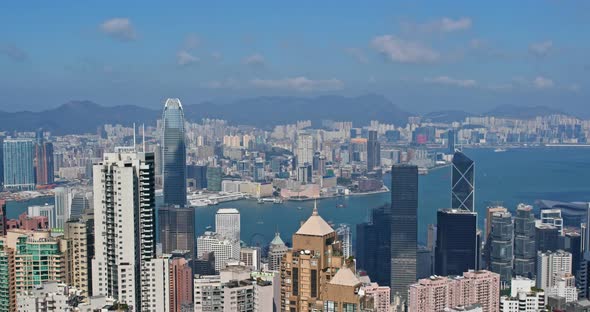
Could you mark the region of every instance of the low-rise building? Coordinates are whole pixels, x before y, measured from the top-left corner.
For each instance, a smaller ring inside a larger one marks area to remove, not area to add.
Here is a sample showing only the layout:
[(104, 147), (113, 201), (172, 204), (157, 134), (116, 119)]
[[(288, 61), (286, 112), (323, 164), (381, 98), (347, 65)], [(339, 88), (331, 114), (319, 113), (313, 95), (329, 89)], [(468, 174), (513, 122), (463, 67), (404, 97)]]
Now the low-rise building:
[(416, 283), (409, 286), (409, 312), (418, 312), (445, 311), (445, 309), (454, 308), (461, 306), (469, 306), (475, 304), (480, 304), (485, 312), (499, 311), (500, 275), (486, 270), (476, 271), (469, 270), (461, 276), (455, 277), (446, 277), (434, 276), (430, 278), (420, 280)]
[(511, 291), (510, 296), (502, 296), (500, 299), (500, 312), (533, 312), (542, 311), (545, 307), (545, 293), (542, 289), (534, 288), (535, 282), (534, 280), (522, 277), (517, 277), (512, 279), (511, 284)]

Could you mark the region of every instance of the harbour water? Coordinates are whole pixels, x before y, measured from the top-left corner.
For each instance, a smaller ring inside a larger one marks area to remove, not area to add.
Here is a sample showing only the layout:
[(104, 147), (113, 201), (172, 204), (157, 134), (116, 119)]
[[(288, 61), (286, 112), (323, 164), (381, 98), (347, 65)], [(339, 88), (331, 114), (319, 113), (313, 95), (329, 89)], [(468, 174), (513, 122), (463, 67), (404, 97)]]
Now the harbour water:
[[(533, 204), (536, 199), (547, 199), (565, 201), (590, 201), (590, 148), (553, 147), (547, 148), (512, 149), (502, 153), (494, 153), (493, 149), (471, 149), (463, 151), (476, 162), (476, 208), (479, 213), (479, 223), (482, 228), (487, 205), (497, 203), (502, 204), (513, 211), (519, 202)], [(272, 239), (274, 231), (278, 230), (285, 241), (290, 242), (292, 234), (311, 213), (313, 206), (313, 201), (299, 202), (285, 202), (281, 204), (264, 203), (260, 204), (254, 200), (241, 200), (218, 205), (196, 208), (196, 230), (198, 235), (204, 232), (207, 226), (213, 226), (216, 209), (224, 207), (231, 207), (239, 209), (241, 214), (241, 237), (244, 242), (253, 245), (265, 245)], [(427, 225), (436, 222), (436, 210), (450, 207), (450, 187), (451, 167), (446, 167), (430, 171), (429, 175), (419, 176), (419, 241), (425, 242)], [(354, 234), (355, 224), (366, 221), (371, 209), (390, 202), (390, 193), (380, 193), (371, 195), (324, 199), (318, 202), (319, 210), (322, 217), (336, 226), (341, 223), (350, 224)], [(8, 218), (15, 218), (30, 205), (52, 203), (53, 198), (37, 198), (27, 202), (9, 202), (7, 212)], [(385, 184), (390, 185), (390, 176), (385, 176)]]

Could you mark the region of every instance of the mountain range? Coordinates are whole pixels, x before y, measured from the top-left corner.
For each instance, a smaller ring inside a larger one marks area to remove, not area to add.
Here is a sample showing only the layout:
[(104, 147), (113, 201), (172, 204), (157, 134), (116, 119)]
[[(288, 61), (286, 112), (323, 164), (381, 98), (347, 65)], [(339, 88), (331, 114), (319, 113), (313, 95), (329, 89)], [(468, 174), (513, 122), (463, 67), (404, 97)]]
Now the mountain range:
[[(203, 118), (216, 118), (226, 120), (232, 124), (251, 125), (265, 129), (271, 129), (274, 125), (294, 123), (299, 120), (310, 120), (316, 125), (324, 119), (353, 121), (355, 125), (366, 125), (373, 119), (384, 123), (405, 124), (408, 117), (414, 114), (403, 110), (386, 98), (375, 93), (354, 97), (335, 96), (305, 97), (261, 97), (242, 99), (227, 103), (207, 102), (196, 104), (184, 104), (185, 118), (189, 121), (198, 122)], [(97, 127), (107, 123), (114, 124), (130, 125), (134, 122), (138, 124), (155, 125), (156, 120), (161, 117), (161, 110), (153, 109), (131, 105), (117, 106), (103, 106), (90, 101), (72, 101), (55, 108), (37, 112), (28, 111), (14, 112), (0, 112), (0, 131), (32, 131), (42, 128), (56, 135), (90, 133), (96, 132)], [(502, 117), (527, 118), (561, 112), (540, 106), (532, 107), (499, 106), (483, 115)], [(425, 114), (423, 119), (435, 122), (448, 122), (462, 120), (468, 116), (478, 115), (466, 112), (448, 110)]]

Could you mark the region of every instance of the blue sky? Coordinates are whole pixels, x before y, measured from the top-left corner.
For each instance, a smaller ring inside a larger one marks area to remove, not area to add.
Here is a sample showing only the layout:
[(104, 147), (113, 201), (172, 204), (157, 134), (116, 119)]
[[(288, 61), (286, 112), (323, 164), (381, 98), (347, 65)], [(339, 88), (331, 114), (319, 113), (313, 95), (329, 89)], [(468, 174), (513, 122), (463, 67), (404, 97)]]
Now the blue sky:
[(324, 94), (360, 95), (368, 92), (383, 94), (401, 107), (416, 112), (449, 109), (461, 109), (477, 113), (501, 104), (544, 105), (562, 108), (575, 113), (589, 115), (590, 63), (590, 1), (365, 1), (361, 2), (331, 1), (240, 1), (228, 2), (196, 1), (184, 2), (102, 1), (98, 2), (66, 1), (55, 2), (3, 1), (0, 8), (0, 110), (39, 110), (59, 105), (70, 100), (88, 99), (104, 105), (132, 104), (158, 108), (166, 97), (180, 97), (186, 104), (209, 100), (224, 101), (245, 97), (268, 95), (314, 96)]

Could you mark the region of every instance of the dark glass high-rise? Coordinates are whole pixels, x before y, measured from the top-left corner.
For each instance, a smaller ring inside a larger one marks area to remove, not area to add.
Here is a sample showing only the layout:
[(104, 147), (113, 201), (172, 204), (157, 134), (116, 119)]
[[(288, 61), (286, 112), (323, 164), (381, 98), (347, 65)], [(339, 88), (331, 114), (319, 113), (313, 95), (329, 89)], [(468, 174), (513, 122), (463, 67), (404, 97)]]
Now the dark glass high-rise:
[(435, 254), (435, 274), (440, 276), (459, 275), (471, 269), (478, 269), (478, 259), (479, 261), (477, 230), (477, 214), (471, 211), (456, 209), (440, 209), (437, 214), (437, 236)]
[(513, 273), (513, 252), (514, 224), (512, 219), (512, 215), (508, 212), (497, 212), (492, 214), (490, 238), (490, 263), (488, 263), (491, 271), (500, 275), (500, 281), (506, 285), (510, 283)]
[(187, 201), (186, 186), (186, 154), (185, 137), (183, 108), (179, 99), (167, 99), (162, 118), (162, 159), (164, 204), (175, 206), (184, 207)]
[(391, 172), (392, 179), (391, 186), (391, 194), (392, 198), (391, 205), (391, 281), (392, 297), (398, 295), (403, 302), (407, 302), (408, 286), (414, 283), (416, 279), (417, 227), (418, 195), (418, 167), (414, 165), (402, 165), (393, 165)]
[(462, 152), (458, 151), (454, 153), (452, 164), (452, 197), (451, 208), (454, 208), (463, 210), (474, 211), (474, 200), (475, 192), (474, 171), (475, 165), (473, 161)]
[(380, 144), (378, 140), (378, 135), (376, 130), (368, 130), (367, 151), (367, 171), (373, 171), (377, 167), (381, 166), (380, 151)]
[(187, 202), (186, 183), (187, 175), (185, 138), (183, 109), (179, 99), (167, 99), (165, 106), (162, 119), (162, 164), (163, 184), (164, 206), (158, 208), (158, 217), (160, 234), (159, 238), (162, 245), (163, 253), (171, 253), (177, 250), (189, 250), (193, 258), (195, 254), (195, 248), (194, 209), (185, 206)]
[(535, 267), (536, 256), (535, 233), (535, 219), (532, 206), (520, 204), (517, 208), (514, 220), (514, 275), (522, 276), (532, 278), (536, 272)]
[(371, 221), (359, 224), (357, 224), (356, 245), (356, 259), (358, 268), (365, 271), (370, 276), (371, 280), (383, 286), (389, 286), (391, 281), (390, 275), (391, 236), (391, 224), (390, 207), (384, 206), (372, 210)]
[(450, 129), (447, 133), (448, 147), (448, 153), (451, 154), (455, 154), (456, 133), (454, 129)]
[(195, 241), (195, 212), (193, 208), (189, 207), (164, 206), (158, 209), (158, 219), (160, 226), (160, 241), (162, 245), (163, 252), (167, 253), (171, 253), (174, 251), (189, 251), (189, 255), (194, 259), (196, 254)]

